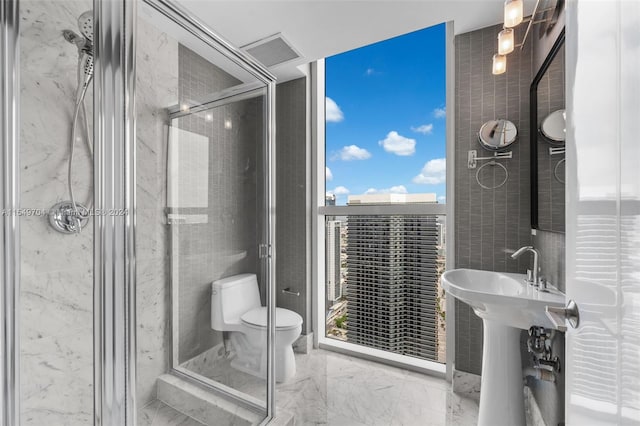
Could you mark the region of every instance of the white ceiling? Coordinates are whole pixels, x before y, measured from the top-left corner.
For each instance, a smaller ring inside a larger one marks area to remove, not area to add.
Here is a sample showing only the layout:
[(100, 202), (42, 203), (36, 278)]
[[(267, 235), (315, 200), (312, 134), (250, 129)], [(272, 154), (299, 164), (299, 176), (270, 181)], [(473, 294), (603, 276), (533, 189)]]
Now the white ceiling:
[[(454, 21), (454, 33), (458, 34), (500, 23), (503, 18), (503, 0), (352, 0), (177, 0), (181, 5), (190, 11), (212, 29), (235, 46), (243, 46), (280, 32), (302, 57), (271, 69), (281, 82), (303, 75), (297, 66), (383, 40), (448, 21)], [(534, 0), (525, 0), (525, 15), (530, 14), (534, 6)]]

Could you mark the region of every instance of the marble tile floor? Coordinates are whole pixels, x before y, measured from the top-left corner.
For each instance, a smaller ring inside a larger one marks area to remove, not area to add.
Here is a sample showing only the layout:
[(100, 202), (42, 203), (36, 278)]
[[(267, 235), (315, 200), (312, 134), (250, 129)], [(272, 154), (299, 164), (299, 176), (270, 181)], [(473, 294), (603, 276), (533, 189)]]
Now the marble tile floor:
[(137, 422), (137, 426), (204, 426), (202, 423), (178, 411), (158, 400), (154, 400), (142, 408), (139, 412)]
[[(297, 368), (296, 376), (290, 382), (277, 384), (276, 389), (277, 406), (294, 414), (296, 425), (371, 426), (381, 425), (388, 426), (477, 425), (478, 406), (476, 401), (454, 394), (445, 380), (324, 350), (313, 350), (308, 355), (296, 354)], [(227, 361), (218, 363), (210, 372), (203, 368), (199, 373), (260, 399), (264, 399), (267, 390), (264, 381), (231, 368)]]

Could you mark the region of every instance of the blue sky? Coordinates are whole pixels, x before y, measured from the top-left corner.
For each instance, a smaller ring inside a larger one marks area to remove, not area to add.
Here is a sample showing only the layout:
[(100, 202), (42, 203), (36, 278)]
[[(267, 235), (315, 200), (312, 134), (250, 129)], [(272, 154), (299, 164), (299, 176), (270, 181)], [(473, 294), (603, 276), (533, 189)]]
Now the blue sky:
[(445, 190), (444, 171), (445, 145), (445, 23), (341, 54), (326, 59), (326, 140), (327, 192), (336, 194), (339, 206), (346, 204), (347, 195), (381, 192), (412, 193), (436, 193), (440, 202), (444, 202)]

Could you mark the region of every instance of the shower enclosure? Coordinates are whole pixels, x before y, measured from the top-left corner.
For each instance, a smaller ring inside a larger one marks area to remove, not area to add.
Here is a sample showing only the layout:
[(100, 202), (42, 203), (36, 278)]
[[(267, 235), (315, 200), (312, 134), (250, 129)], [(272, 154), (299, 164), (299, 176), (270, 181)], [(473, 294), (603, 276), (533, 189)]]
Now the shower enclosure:
[[(190, 416), (204, 424), (259, 423), (274, 417), (274, 220), (274, 78), (264, 67), (214, 33), (189, 12), (167, 0), (84, 1), (2, 0), (0, 6), (2, 83), (0, 168), (2, 213), (0, 266), (3, 282), (1, 293), (0, 376), (2, 383), (1, 425), (63, 424), (68, 425), (149, 425), (160, 419), (179, 424)], [(226, 333), (211, 329), (211, 283), (216, 280), (243, 273), (255, 273), (268, 320), (264, 338), (268, 349), (266, 377), (248, 376), (230, 366), (233, 355)]]

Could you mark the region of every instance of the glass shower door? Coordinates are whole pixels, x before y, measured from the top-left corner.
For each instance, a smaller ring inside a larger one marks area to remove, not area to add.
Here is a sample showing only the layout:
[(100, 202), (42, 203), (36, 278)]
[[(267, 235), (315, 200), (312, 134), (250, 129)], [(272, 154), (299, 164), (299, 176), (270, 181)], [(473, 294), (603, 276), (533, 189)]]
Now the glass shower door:
[[(191, 417), (204, 424), (225, 424), (240, 420), (258, 424), (271, 412), (268, 395), (268, 328), (241, 328), (241, 311), (226, 315), (254, 295), (255, 307), (267, 306), (271, 299), (271, 259), (267, 254), (271, 236), (270, 145), (270, 82), (243, 61), (243, 54), (231, 54), (214, 36), (191, 21), (188, 13), (167, 7), (165, 2), (148, 1), (140, 4), (137, 22), (136, 136), (137, 160), (136, 196), (137, 340), (137, 398), (139, 423), (158, 418), (184, 419)], [(255, 278), (245, 291), (216, 300), (213, 282), (248, 275)], [(237, 367), (240, 360), (255, 360), (253, 371)], [(212, 318), (223, 317), (223, 311), (230, 324), (213, 323)]]
[[(238, 391), (250, 396), (255, 405), (264, 405), (266, 390), (262, 352), (266, 347), (266, 327), (249, 338), (238, 333), (244, 303), (252, 298), (257, 307), (266, 305), (266, 259), (260, 256), (260, 247), (265, 238), (265, 206), (266, 196), (261, 185), (264, 180), (264, 133), (265, 90), (258, 89), (225, 98), (172, 114), (169, 142), (167, 177), (168, 201), (168, 221), (171, 237), (170, 253), (173, 309), (173, 367), (187, 374), (194, 373), (204, 380), (212, 380), (223, 386), (226, 391), (236, 395)], [(244, 274), (255, 275), (255, 283), (247, 286), (246, 291), (231, 294), (224, 291), (220, 298), (215, 298), (214, 282)], [(241, 357), (253, 367), (247, 369), (233, 367)], [(211, 323), (213, 317), (222, 319), (216, 324)]]
[[(1, 419), (7, 425), (111, 425), (186, 424), (195, 420), (205, 424), (233, 423), (234, 416), (255, 424), (273, 415), (273, 385), (274, 289), (270, 242), (273, 234), (273, 78), (265, 69), (200, 24), (196, 18), (167, 0), (108, 2), (22, 0), (0, 2), (2, 91), (0, 110), (2, 203), (0, 274), (4, 279), (0, 302), (3, 324), (0, 340)], [(222, 312), (211, 307), (213, 281), (251, 273), (258, 307), (267, 306), (266, 322), (256, 329), (243, 329), (250, 339), (212, 328), (212, 314)], [(231, 370), (242, 343), (256, 343), (259, 372), (251, 376), (257, 387), (202, 374), (212, 353), (218, 353)]]

